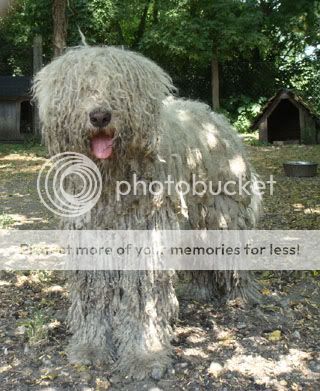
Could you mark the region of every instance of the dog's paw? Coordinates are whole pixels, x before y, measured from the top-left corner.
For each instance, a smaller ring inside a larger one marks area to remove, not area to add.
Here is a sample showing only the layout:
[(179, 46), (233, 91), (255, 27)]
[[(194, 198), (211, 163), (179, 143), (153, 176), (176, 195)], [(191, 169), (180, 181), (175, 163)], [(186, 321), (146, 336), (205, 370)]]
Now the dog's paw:
[(78, 365), (112, 365), (113, 361), (110, 356), (107, 350), (100, 346), (92, 346), (88, 344), (75, 345), (70, 343), (67, 350), (68, 359), (71, 364)]
[(157, 381), (161, 379), (166, 374), (167, 370), (171, 363), (171, 361), (167, 355), (163, 355), (150, 355), (131, 357), (123, 357), (115, 363), (114, 368), (120, 375), (128, 380), (138, 380), (138, 381), (150, 378)]

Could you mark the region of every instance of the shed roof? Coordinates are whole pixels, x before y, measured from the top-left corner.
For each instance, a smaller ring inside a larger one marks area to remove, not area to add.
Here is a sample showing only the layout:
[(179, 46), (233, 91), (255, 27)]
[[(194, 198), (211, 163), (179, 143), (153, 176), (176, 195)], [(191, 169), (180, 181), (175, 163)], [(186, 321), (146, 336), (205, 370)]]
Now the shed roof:
[(31, 77), (25, 77), (19, 76), (15, 77), (9, 76), (0, 76), (0, 99), (2, 100), (6, 99), (11, 100), (19, 98), (31, 98)]
[(316, 122), (320, 124), (320, 119), (318, 115), (311, 110), (301, 97), (300, 97), (291, 90), (287, 89), (280, 89), (275, 95), (270, 98), (257, 116), (252, 122), (251, 129), (256, 129), (264, 119), (270, 115), (274, 109), (282, 99), (288, 99), (297, 106), (300, 107), (309, 113), (310, 116), (313, 117)]

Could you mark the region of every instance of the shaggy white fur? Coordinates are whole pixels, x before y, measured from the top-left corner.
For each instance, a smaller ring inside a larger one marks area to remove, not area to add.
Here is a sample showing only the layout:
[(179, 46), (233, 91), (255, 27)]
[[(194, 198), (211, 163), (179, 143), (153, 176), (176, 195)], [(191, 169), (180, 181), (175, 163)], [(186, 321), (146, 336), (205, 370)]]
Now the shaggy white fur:
[[(206, 104), (173, 98), (172, 93), (174, 89), (170, 77), (153, 62), (135, 53), (110, 47), (85, 47), (70, 50), (40, 71), (34, 80), (34, 94), (38, 102), (46, 143), (51, 154), (68, 151), (75, 151), (90, 156), (90, 140), (97, 132), (90, 122), (89, 115), (93, 110), (109, 110), (112, 114), (112, 120), (102, 131), (113, 136), (112, 159), (95, 160), (101, 171), (104, 183), (101, 199), (91, 211), (79, 218), (61, 222), (64, 228), (79, 229), (244, 229), (254, 227), (259, 213), (260, 197), (255, 195), (197, 195), (188, 194), (128, 195), (118, 200), (115, 194), (116, 182), (125, 180), (131, 183), (134, 174), (147, 183), (157, 180), (163, 182), (170, 175), (176, 183), (181, 180), (190, 182), (193, 174), (207, 183), (211, 181), (214, 187), (231, 179), (238, 184), (240, 178), (251, 181), (251, 190), (255, 183), (256, 178), (235, 132), (223, 116), (213, 113)], [(150, 272), (78, 272), (70, 276), (71, 304), (69, 315), (70, 327), (73, 334), (69, 349), (70, 359), (74, 361), (102, 361), (113, 364), (114, 368), (130, 377), (142, 378), (148, 375), (159, 378), (170, 361), (171, 322), (177, 312), (177, 303), (170, 273)], [(230, 292), (237, 283), (245, 287), (246, 275), (242, 281), (232, 273), (206, 273), (195, 283), (195, 292), (204, 297), (213, 293), (216, 285)], [(69, 189), (77, 192), (78, 182), (69, 183)]]

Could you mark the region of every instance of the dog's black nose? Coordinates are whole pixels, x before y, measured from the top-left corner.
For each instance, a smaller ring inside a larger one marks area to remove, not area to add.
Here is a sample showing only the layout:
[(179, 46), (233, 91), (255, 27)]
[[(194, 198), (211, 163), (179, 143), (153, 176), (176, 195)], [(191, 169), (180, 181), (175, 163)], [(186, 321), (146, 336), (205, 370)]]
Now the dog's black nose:
[(106, 111), (94, 111), (89, 114), (90, 121), (93, 126), (98, 127), (104, 127), (108, 125), (110, 123), (111, 119), (111, 111)]

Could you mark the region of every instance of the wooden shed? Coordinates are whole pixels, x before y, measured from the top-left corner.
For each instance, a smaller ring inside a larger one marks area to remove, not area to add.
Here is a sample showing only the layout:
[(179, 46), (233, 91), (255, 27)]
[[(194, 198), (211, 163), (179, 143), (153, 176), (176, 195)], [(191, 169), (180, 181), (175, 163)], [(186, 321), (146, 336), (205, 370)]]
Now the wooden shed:
[(262, 111), (255, 119), (251, 127), (252, 130), (259, 129), (259, 140), (271, 143), (278, 141), (286, 143), (296, 143), (313, 144), (320, 143), (320, 118), (314, 113), (313, 113), (306, 103), (291, 90), (282, 89), (268, 101)]
[(31, 78), (27, 77), (22, 77), (0, 76), (0, 142), (14, 142), (23, 141), (25, 133), (31, 133), (33, 125), (33, 111), (30, 103), (31, 97)]

